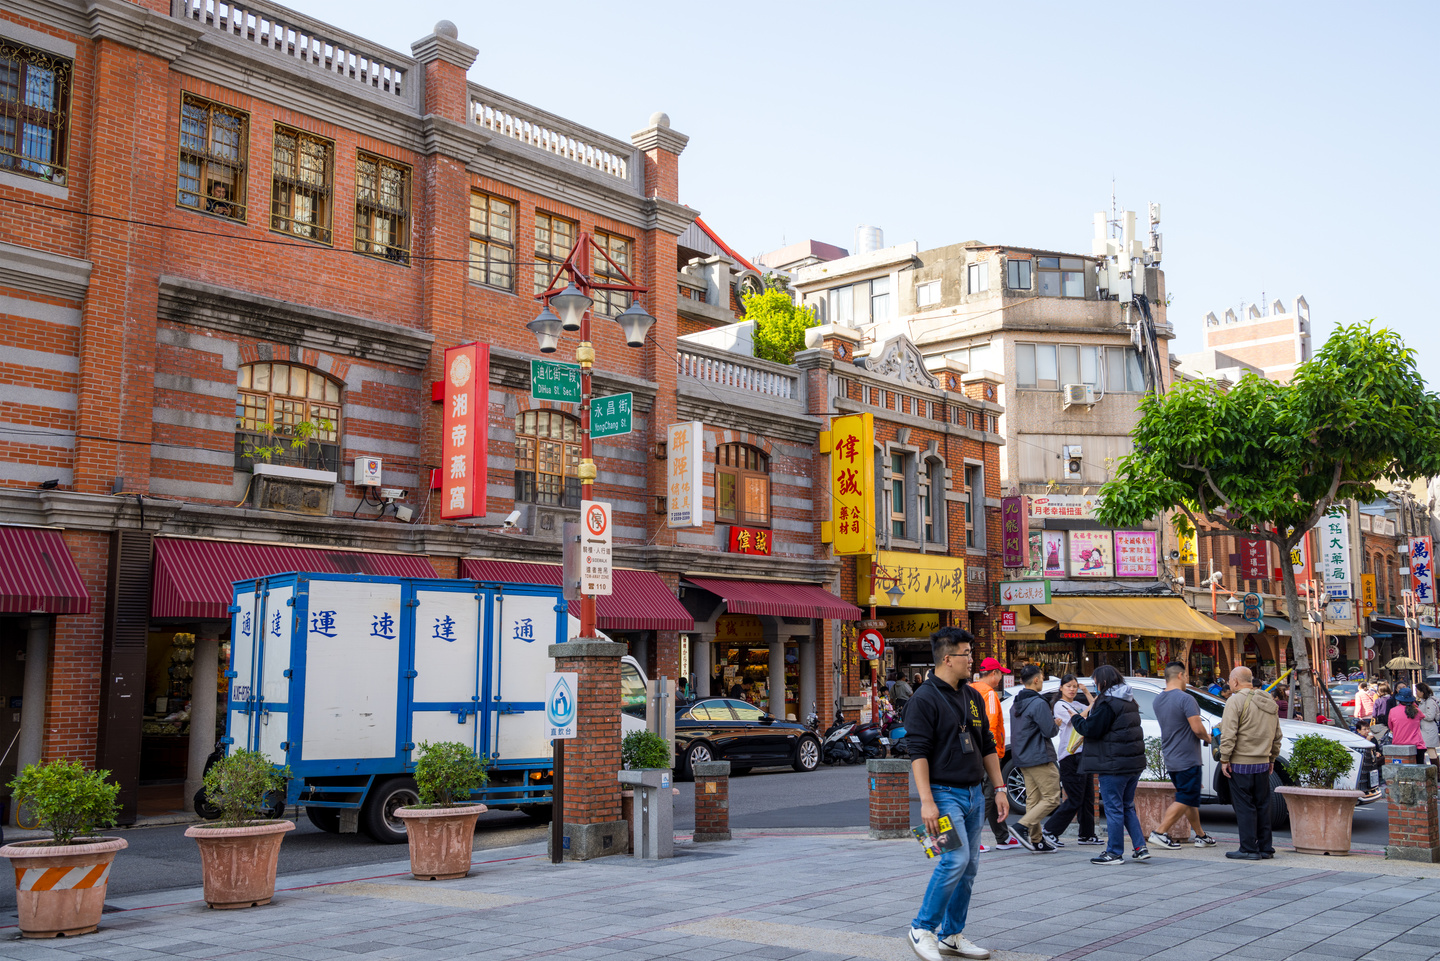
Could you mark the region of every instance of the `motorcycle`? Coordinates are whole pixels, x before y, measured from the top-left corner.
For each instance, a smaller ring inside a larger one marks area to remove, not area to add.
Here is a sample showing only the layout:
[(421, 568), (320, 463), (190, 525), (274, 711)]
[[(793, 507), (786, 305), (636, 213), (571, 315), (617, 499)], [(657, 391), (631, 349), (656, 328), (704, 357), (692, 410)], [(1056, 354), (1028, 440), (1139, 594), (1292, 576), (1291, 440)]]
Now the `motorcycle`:
[(861, 753), (864, 759), (880, 759), (886, 757), (888, 752), (888, 741), (883, 732), (880, 724), (870, 721), (860, 725), (851, 733), (858, 739)]
[[(845, 720), (841, 711), (835, 713), (835, 722), (824, 732), (821, 748), (821, 761), (827, 765), (840, 764), (856, 764), (865, 758), (859, 746), (859, 740), (853, 733), (854, 723)], [(813, 729), (818, 732), (818, 718), (812, 713), (809, 718), (813, 721)]]
[(882, 732), (891, 757), (908, 757), (908, 752), (905, 746), (906, 731), (901, 716), (893, 711), (886, 711), (882, 716)]

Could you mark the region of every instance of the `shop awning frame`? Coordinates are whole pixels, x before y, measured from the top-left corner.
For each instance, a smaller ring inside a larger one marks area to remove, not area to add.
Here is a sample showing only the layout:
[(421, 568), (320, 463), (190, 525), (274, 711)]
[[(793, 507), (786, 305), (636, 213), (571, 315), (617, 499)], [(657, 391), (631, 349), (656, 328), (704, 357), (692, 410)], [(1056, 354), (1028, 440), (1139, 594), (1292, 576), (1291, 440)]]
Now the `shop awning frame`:
[(843, 600), (818, 585), (801, 583), (735, 580), (686, 575), (685, 583), (717, 595), (726, 601), (727, 609), (730, 613), (800, 618), (824, 618), (851, 621), (864, 617), (860, 608)]
[[(654, 630), (659, 631), (691, 631), (694, 626), (694, 619), (655, 572), (614, 567), (612, 594), (596, 596), (596, 627), (606, 631)], [(460, 567), (461, 577), (484, 581), (532, 583), (560, 586), (564, 580), (561, 565), (482, 558), (463, 558)], [(570, 613), (579, 617), (579, 600), (570, 601)]]
[(1093, 597), (1055, 597), (1050, 604), (1032, 605), (1036, 611), (1055, 621), (1062, 630), (1090, 633), (1132, 634), (1142, 636), (1205, 640), (1233, 638), (1235, 632), (1230, 628), (1195, 611), (1177, 597)]
[(0, 526), (0, 613), (45, 614), (85, 614), (91, 611), (90, 595), (59, 530), (17, 526)]
[[(1371, 616), (1371, 633), (1381, 633), (1387, 635), (1403, 635), (1407, 632), (1403, 619)], [(1440, 628), (1433, 627), (1426, 625), (1419, 625), (1417, 629), (1421, 637), (1428, 640), (1440, 640)]]
[(1052, 619), (1032, 614), (1028, 624), (1019, 626), (1014, 631), (1002, 631), (1002, 637), (1020, 640), (1043, 640), (1051, 629), (1055, 629), (1060, 625)]

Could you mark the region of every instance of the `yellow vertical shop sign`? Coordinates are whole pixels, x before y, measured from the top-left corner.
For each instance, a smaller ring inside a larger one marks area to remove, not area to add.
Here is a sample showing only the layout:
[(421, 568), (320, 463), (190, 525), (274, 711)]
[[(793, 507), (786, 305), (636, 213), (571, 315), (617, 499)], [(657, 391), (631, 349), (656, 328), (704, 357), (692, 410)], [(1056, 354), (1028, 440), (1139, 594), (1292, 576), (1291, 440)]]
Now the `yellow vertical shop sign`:
[(836, 417), (832, 422), (830, 459), (831, 487), (831, 517), (833, 528), (833, 550), (836, 555), (871, 555), (876, 549), (875, 490), (875, 462), (873, 416), (869, 413)]
[(1179, 534), (1179, 563), (1183, 565), (1194, 565), (1198, 563), (1198, 534), (1193, 528), (1189, 533)]
[(1361, 594), (1362, 614), (1366, 616), (1374, 615), (1376, 608), (1376, 576), (1372, 573), (1362, 573), (1360, 577), (1361, 585)]

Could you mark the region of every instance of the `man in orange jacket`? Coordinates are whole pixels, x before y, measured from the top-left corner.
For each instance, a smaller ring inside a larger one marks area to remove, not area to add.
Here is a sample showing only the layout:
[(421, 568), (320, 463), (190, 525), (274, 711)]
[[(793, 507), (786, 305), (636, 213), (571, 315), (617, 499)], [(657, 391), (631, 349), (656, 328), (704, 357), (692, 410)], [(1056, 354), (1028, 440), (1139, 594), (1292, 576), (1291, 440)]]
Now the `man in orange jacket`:
[[(998, 756), (1002, 764), (1006, 751), (1006, 743), (1004, 717), (998, 690), (1003, 684), (1002, 676), (1012, 673), (993, 657), (987, 657), (980, 663), (978, 679), (972, 683), (972, 687), (983, 695), (989, 728), (994, 737)], [(995, 801), (996, 785), (992, 785), (987, 776), (983, 789), (986, 805), (986, 817), (995, 838), (996, 847), (1002, 849), (1019, 848), (1020, 844), (1011, 836), (1005, 823), (999, 816)], [(1003, 790), (1004, 785), (998, 785)]]

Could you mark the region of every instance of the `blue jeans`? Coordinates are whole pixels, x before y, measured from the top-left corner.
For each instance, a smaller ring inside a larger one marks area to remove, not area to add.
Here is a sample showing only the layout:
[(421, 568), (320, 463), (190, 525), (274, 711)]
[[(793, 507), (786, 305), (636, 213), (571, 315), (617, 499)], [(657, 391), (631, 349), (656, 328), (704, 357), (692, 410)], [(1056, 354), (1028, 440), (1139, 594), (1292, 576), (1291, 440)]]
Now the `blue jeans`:
[(1147, 846), (1134, 804), (1134, 800), (1139, 778), (1139, 773), (1131, 775), (1100, 775), (1099, 780), (1107, 827), (1107, 853), (1123, 857), (1124, 837), (1127, 828), (1136, 848)]
[(966, 924), (974, 880), (978, 870), (981, 826), (985, 808), (984, 796), (981, 785), (962, 788), (932, 785), (932, 793), (940, 815), (948, 816), (962, 839), (962, 846), (941, 855), (933, 872), (918, 914), (911, 927), (935, 932), (941, 937), (962, 933)]

